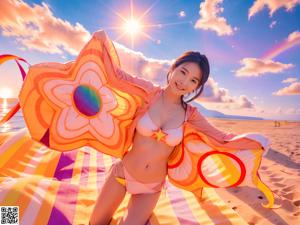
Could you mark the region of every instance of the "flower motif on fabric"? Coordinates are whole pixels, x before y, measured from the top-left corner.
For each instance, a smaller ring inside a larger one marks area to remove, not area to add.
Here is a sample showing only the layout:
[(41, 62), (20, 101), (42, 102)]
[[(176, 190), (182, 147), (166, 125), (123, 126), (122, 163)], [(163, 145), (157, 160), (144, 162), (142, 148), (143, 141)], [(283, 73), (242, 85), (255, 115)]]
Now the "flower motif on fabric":
[(77, 74), (74, 80), (52, 79), (44, 83), (44, 90), (47, 94), (48, 99), (58, 107), (61, 109), (57, 118), (57, 126), (56, 128), (59, 135), (65, 138), (74, 138), (84, 134), (85, 132), (89, 132), (96, 138), (109, 137), (113, 134), (115, 127), (112, 116), (108, 113), (117, 106), (117, 102), (111, 90), (105, 86), (106, 82), (104, 75), (97, 64), (91, 61), (82, 65)]
[(63, 152), (86, 146), (92, 147), (98, 151), (121, 159), (130, 147), (133, 134), (131, 128), (136, 114), (147, 96), (143, 88), (125, 81), (125, 78), (118, 76), (117, 72), (121, 65), (116, 51), (111, 41), (104, 34), (98, 37), (94, 37), (83, 47), (75, 61), (64, 63), (50, 62), (37, 64), (30, 67), (19, 96), (20, 104), (26, 124), (33, 139), (50, 148)]

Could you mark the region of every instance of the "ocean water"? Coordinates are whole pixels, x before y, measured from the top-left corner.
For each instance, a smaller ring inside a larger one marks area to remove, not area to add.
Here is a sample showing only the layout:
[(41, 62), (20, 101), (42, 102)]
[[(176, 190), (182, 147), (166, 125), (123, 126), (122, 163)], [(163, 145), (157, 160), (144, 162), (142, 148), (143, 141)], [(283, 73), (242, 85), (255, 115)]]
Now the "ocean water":
[[(17, 131), (18, 130), (26, 127), (25, 120), (24, 122), (22, 111), (21, 113), (21, 108), (10, 120), (1, 126), (0, 127), (0, 133)], [(1, 99), (0, 97), (0, 119), (2, 119), (5, 114), (18, 102), (18, 99)]]

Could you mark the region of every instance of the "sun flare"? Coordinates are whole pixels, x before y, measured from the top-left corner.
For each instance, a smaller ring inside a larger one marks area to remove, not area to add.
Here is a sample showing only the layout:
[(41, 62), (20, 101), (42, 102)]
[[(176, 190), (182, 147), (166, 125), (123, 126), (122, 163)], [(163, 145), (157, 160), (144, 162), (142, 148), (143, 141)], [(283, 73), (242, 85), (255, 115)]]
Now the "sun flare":
[(0, 88), (0, 98), (5, 98), (3, 99), (11, 98), (13, 97), (13, 93), (11, 89), (7, 87), (2, 87), (4, 88)]

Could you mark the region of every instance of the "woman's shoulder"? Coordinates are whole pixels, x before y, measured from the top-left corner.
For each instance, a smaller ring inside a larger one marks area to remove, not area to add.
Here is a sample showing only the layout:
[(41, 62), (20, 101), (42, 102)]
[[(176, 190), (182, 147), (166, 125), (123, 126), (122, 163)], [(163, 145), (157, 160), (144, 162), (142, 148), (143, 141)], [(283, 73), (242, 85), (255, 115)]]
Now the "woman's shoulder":
[(187, 109), (186, 107), (187, 113), (187, 115), (188, 119), (194, 116), (195, 116), (195, 115), (200, 113), (197, 107), (192, 105), (193, 104), (187, 103), (186, 104)]

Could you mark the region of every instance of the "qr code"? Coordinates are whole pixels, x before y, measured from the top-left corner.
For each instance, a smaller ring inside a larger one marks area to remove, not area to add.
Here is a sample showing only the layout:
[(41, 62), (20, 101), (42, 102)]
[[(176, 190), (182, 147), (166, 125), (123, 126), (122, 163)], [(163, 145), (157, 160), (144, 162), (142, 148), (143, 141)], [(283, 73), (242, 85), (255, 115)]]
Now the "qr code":
[(0, 206), (1, 210), (0, 219), (0, 224), (11, 225), (19, 225), (19, 206)]

